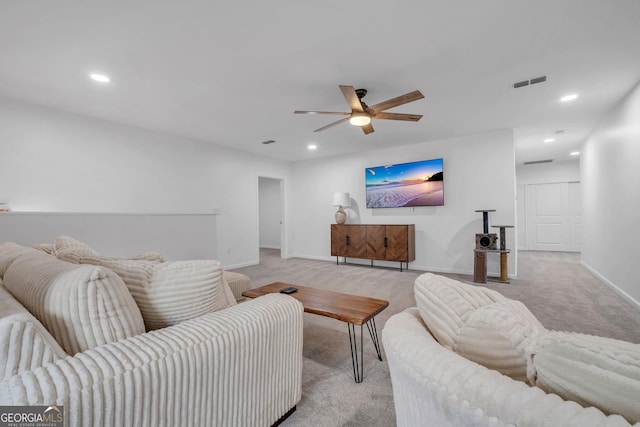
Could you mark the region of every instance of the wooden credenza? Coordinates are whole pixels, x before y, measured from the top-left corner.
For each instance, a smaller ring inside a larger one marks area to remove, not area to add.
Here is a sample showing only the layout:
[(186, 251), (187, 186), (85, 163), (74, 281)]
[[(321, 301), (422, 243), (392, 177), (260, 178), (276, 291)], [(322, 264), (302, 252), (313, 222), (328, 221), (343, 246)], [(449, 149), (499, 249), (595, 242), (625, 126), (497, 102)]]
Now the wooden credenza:
[(409, 262), (415, 260), (415, 224), (400, 225), (342, 224), (344, 225), (331, 224), (331, 255), (336, 257), (338, 263), (338, 257), (370, 259), (373, 266), (373, 260), (380, 260), (400, 262), (400, 268), (402, 272), (402, 263), (407, 263), (407, 269)]

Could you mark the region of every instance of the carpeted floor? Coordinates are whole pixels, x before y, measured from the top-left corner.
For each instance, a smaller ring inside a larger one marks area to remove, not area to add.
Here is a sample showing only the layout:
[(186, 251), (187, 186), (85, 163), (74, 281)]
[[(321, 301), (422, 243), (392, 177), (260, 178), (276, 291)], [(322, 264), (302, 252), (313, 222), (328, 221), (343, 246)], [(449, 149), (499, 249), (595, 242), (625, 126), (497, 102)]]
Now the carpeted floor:
[[(364, 381), (358, 385), (354, 382), (347, 326), (344, 322), (304, 313), (303, 394), (295, 413), (281, 424), (286, 427), (293, 426), (395, 426), (395, 418), (391, 382), (384, 352), (382, 362), (377, 359), (373, 345), (365, 327), (364, 356)], [(579, 253), (538, 252), (519, 251), (518, 278), (507, 284), (489, 282), (486, 286), (525, 303), (546, 328), (573, 331), (614, 338), (640, 343), (640, 310), (623, 298), (580, 265)], [(389, 317), (415, 304), (413, 289), (414, 279), (424, 272), (342, 264), (297, 258), (281, 259), (279, 250), (261, 249), (261, 264), (234, 270), (249, 276), (254, 287), (277, 281), (327, 289), (388, 300), (390, 306), (375, 318), (379, 333)], [(446, 275), (473, 284), (471, 276)]]

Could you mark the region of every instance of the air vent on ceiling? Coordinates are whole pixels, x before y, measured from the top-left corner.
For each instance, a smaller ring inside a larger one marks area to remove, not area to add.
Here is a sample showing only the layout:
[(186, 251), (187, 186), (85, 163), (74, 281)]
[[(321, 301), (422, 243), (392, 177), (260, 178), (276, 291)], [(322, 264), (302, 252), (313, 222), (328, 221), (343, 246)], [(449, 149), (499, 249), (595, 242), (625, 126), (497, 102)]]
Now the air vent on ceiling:
[(527, 80), (525, 80), (513, 83), (512, 87), (515, 89), (527, 86), (545, 82), (547, 81), (547, 76), (541, 76), (539, 77), (534, 78)]
[(268, 145), (269, 144), (275, 143), (276, 141), (271, 139), (271, 140), (262, 141), (262, 144)]
[(553, 162), (553, 159), (544, 159), (546, 160), (528, 161), (524, 162), (524, 165), (529, 165), (538, 164), (549, 163)]
[(530, 85), (529, 84), (529, 80), (525, 80), (523, 81), (517, 82), (513, 84), (513, 87), (514, 89), (526, 86)]

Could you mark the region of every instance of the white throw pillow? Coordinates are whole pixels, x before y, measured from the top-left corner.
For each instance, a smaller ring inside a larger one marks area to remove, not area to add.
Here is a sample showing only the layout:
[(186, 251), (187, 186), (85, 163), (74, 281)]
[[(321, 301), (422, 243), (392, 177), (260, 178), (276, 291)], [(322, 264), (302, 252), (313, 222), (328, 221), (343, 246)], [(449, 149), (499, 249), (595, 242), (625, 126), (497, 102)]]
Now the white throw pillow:
[(111, 269), (123, 279), (141, 311), (147, 330), (153, 330), (173, 325), (208, 313), (226, 308), (236, 304), (235, 298), (223, 278), (221, 264), (216, 260), (199, 260), (179, 261), (160, 263), (142, 260), (126, 260), (87, 256), (80, 259), (82, 263), (100, 265)]
[(36, 249), (44, 252), (50, 255), (56, 256), (55, 255), (55, 248), (54, 244), (48, 243), (42, 243), (38, 244), (35, 244), (31, 246), (34, 249)]
[(530, 382), (546, 391), (557, 394), (566, 400), (573, 400), (585, 406), (594, 406), (608, 414), (618, 414), (624, 416), (631, 424), (640, 422), (640, 345), (613, 339), (575, 333), (554, 331), (539, 337), (533, 341), (527, 350), (528, 362), (528, 377)]
[[(166, 262), (167, 260), (164, 256), (157, 252), (148, 252), (128, 257), (106, 257), (100, 255), (90, 247), (84, 243), (67, 236), (58, 236), (53, 245), (41, 244), (32, 246), (35, 248), (54, 255), (58, 258), (65, 261), (77, 264), (96, 264), (95, 259), (98, 258), (110, 260), (144, 260), (154, 262)], [(83, 262), (83, 258), (88, 258), (90, 262)]]
[(453, 279), (429, 273), (425, 273), (417, 278), (414, 285), (414, 290), (417, 306), (422, 317), (429, 330), (439, 343), (447, 348), (452, 349), (459, 332), (469, 314), (479, 308), (492, 303), (507, 299), (499, 293), (483, 287), (468, 285)]
[[(91, 248), (91, 247), (84, 243), (68, 236), (60, 236), (55, 239), (53, 246), (53, 253), (57, 258), (63, 259), (67, 256), (94, 256), (99, 254)], [(65, 259), (67, 261), (71, 260)]]
[(141, 314), (125, 284), (116, 274), (105, 268), (86, 265), (77, 265), (62, 261), (35, 249), (30, 249), (33, 253), (25, 253), (17, 257), (7, 268), (3, 278), (6, 289), (34, 316), (39, 320), (68, 354), (73, 354), (111, 342), (116, 341), (145, 332)]
[(521, 302), (513, 300), (506, 300), (484, 306), (469, 314), (455, 339), (453, 350), (466, 358), (489, 368), (500, 372), (514, 379), (526, 382), (527, 378), (527, 359), (525, 350), (529, 340), (545, 332), (545, 328)]

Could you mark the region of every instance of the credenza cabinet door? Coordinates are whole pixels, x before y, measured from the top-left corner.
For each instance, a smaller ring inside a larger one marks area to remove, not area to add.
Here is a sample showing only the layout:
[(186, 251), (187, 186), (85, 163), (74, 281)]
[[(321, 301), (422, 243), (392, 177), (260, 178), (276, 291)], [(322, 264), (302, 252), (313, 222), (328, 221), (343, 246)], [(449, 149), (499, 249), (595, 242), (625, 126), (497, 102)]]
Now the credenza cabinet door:
[(385, 225), (387, 242), (386, 255), (385, 259), (391, 261), (402, 261), (406, 262), (409, 258), (409, 240), (408, 225)]
[(331, 229), (331, 252), (332, 256), (340, 256), (356, 258), (367, 258), (367, 240), (366, 227), (359, 225), (344, 225), (332, 224)]
[(371, 259), (382, 260), (386, 259), (386, 225), (365, 225), (367, 238), (367, 245), (366, 258)]
[(331, 224), (331, 256), (348, 256), (347, 235), (348, 237), (348, 226), (343, 225)]
[(348, 257), (357, 258), (367, 258), (367, 232), (366, 228), (360, 225), (348, 225)]

